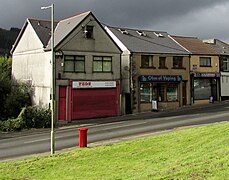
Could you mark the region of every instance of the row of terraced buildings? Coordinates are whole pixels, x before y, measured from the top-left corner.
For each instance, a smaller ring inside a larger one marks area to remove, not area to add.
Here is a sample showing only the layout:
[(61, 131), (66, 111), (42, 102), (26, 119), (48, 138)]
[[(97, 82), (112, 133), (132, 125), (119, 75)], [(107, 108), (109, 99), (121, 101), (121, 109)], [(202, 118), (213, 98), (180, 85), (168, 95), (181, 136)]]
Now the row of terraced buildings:
[[(91, 11), (70, 18), (55, 22), (54, 44), (56, 75), (56, 86), (58, 117), (58, 121), (65, 121), (69, 122), (80, 119), (114, 116), (147, 111), (176, 108), (195, 104), (226, 100), (229, 98), (229, 45), (217, 39), (201, 40), (196, 37), (188, 37), (174, 36), (167, 33), (158, 31), (106, 26), (101, 24)], [(12, 72), (13, 78), (18, 81), (28, 82), (33, 89), (32, 100), (34, 105), (47, 106), (50, 104), (51, 71), (52, 67), (51, 62), (50, 29), (51, 25), (50, 21), (35, 19), (26, 19), (25, 23), (11, 51), (13, 57)]]

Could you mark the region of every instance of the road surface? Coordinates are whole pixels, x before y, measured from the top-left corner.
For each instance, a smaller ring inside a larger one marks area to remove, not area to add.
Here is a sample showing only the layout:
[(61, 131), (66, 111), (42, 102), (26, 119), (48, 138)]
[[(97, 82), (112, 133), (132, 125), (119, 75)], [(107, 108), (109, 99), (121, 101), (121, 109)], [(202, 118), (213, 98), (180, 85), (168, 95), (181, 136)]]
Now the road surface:
[[(194, 109), (190, 109), (159, 113), (150, 113), (126, 116), (127, 117), (120, 117), (112, 118), (112, 120), (106, 119), (102, 120), (100, 119), (92, 121), (89, 120), (80, 122), (87, 122), (87, 127), (89, 128), (88, 135), (88, 144), (92, 143), (135, 135), (155, 132), (159, 131), (172, 129), (180, 127), (213, 123), (225, 121), (229, 121), (229, 103), (228, 103)], [(17, 133), (1, 135), (0, 140), (0, 160), (4, 160), (27, 155), (49, 152), (50, 150), (50, 132), (49, 128), (44, 130), (35, 130), (24, 133)], [(60, 128), (55, 131), (55, 149), (59, 150), (78, 146), (78, 127), (83, 124), (76, 125)]]

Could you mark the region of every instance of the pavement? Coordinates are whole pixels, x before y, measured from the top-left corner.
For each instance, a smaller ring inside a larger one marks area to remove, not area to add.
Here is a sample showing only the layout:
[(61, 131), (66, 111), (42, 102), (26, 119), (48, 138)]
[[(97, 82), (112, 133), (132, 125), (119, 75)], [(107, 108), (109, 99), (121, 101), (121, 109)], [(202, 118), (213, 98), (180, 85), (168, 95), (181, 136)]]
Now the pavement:
[(161, 117), (162, 116), (168, 114), (183, 112), (183, 113), (190, 110), (199, 109), (210, 107), (218, 106), (222, 106), (229, 103), (229, 101), (224, 101), (218, 102), (217, 100), (217, 102), (205, 104), (187, 105), (188, 106), (179, 107), (175, 109), (168, 109), (157, 111), (151, 111), (133, 114), (124, 115), (120, 116), (103, 118), (88, 119), (84, 119), (70, 122), (71, 123), (62, 122), (64, 123), (59, 123), (58, 126), (59, 129), (75, 127), (84, 127), (96, 125), (100, 124), (104, 124), (113, 122), (117, 122), (131, 120), (144, 119)]

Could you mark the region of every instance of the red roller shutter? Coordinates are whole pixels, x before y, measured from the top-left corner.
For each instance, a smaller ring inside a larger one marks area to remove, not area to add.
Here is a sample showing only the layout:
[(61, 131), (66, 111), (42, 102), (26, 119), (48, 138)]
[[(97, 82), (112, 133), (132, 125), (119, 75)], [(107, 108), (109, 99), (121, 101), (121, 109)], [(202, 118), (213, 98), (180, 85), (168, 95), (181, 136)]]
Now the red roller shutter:
[(117, 88), (112, 88), (110, 89), (79, 89), (73, 90), (73, 119), (80, 119), (91, 118), (102, 117), (117, 116), (118, 114), (118, 97)]

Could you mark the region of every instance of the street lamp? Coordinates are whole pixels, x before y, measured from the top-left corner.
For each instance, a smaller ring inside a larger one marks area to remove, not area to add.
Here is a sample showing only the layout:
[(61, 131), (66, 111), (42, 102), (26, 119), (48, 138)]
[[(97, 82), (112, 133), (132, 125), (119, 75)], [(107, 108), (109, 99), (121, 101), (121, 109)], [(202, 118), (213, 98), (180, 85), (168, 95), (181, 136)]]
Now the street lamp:
[(56, 80), (55, 64), (54, 47), (54, 4), (50, 4), (52, 5), (45, 7), (41, 7), (42, 10), (49, 9), (51, 8), (51, 54), (52, 58), (51, 59), (52, 70), (51, 91), (51, 98), (52, 102), (51, 111), (52, 116), (51, 119), (51, 154), (54, 154), (55, 152), (55, 144), (54, 139), (55, 141), (54, 134), (54, 124), (56, 117), (56, 95), (55, 97), (56, 92), (55, 91), (56, 87), (55, 78)]

